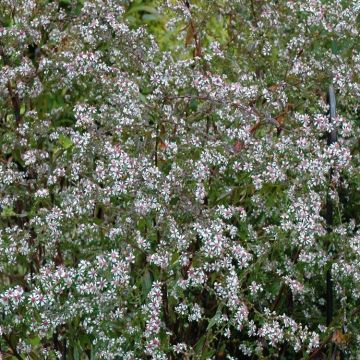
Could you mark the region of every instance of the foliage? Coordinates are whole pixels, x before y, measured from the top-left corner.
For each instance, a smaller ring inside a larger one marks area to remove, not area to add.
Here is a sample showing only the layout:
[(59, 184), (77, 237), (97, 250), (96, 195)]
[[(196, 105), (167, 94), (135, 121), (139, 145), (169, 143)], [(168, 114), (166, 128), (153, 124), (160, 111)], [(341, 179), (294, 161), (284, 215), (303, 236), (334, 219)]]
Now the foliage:
[[(153, 1), (98, 0), (1, 0), (0, 5), (0, 305), (0, 348), (4, 357), (20, 359), (278, 359), (315, 359), (340, 355), (358, 359), (360, 296), (359, 163), (359, 76), (360, 70), (358, 1), (225, 0)], [(329, 123), (327, 95), (329, 84), (335, 87), (338, 115)], [(336, 131), (338, 140), (329, 144), (328, 136)]]

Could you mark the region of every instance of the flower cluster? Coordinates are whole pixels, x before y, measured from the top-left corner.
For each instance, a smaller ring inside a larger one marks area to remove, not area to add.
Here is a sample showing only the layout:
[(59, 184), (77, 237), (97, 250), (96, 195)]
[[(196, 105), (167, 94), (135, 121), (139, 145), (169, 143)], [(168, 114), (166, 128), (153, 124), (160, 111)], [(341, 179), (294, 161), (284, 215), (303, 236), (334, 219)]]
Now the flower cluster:
[[(290, 0), (157, 1), (97, 0), (0, 0), (0, 346), (3, 355), (19, 358), (82, 359), (266, 358), (336, 357), (346, 354), (355, 359), (359, 357), (358, 319), (360, 294), (359, 173), (360, 158), (359, 127), (360, 71), (358, 1)], [(327, 93), (330, 84), (335, 90), (337, 114), (330, 108)]]

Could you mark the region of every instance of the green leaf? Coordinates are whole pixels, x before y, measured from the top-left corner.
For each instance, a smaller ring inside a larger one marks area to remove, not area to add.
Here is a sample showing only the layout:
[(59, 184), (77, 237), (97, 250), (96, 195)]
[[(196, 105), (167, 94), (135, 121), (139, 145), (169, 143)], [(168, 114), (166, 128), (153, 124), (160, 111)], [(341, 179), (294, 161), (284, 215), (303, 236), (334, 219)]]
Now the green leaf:
[(95, 351), (93, 347), (91, 347), (91, 349), (90, 360), (95, 360)]
[(41, 342), (40, 338), (37, 336), (38, 337), (31, 338), (29, 339), (29, 343), (34, 346), (39, 345)]
[(203, 335), (198, 341), (195, 346), (194, 349), (194, 350), (196, 354), (200, 354), (201, 353), (206, 340), (206, 335)]
[(79, 352), (77, 346), (75, 346), (74, 349), (74, 354), (73, 352), (74, 360), (79, 360), (80, 358), (79, 356)]
[(141, 93), (140, 94), (140, 99), (143, 103), (147, 103), (147, 99), (145, 95)]
[(149, 292), (151, 288), (152, 284), (152, 278), (150, 273), (148, 269), (146, 269), (142, 278), (142, 285), (141, 283), (143, 295), (145, 298), (146, 296)]
[(63, 134), (61, 134), (58, 139), (59, 143), (64, 149), (68, 149), (73, 146), (73, 145), (72, 141), (70, 137), (66, 136)]
[(63, 150), (62, 148), (58, 147), (54, 147), (53, 154), (54, 159), (58, 154), (59, 153)]
[(2, 211), (1, 214), (2, 217), (8, 217), (15, 216), (16, 214), (12, 208), (8, 206), (5, 206)]
[(155, 21), (159, 20), (160, 16), (159, 18), (159, 15), (155, 14), (144, 14), (142, 17), (143, 20), (146, 21)]
[(158, 15), (158, 13), (156, 9), (150, 6), (144, 5), (139, 5), (131, 8), (127, 13), (127, 14), (131, 14), (137, 12), (146, 12), (151, 14), (155, 14)]
[(194, 99), (193, 98), (190, 102), (189, 106), (191, 111), (195, 111), (193, 112), (197, 111), (198, 107), (198, 100)]
[(217, 309), (216, 313), (210, 320), (207, 327), (206, 331), (210, 330), (213, 326), (217, 323), (221, 316), (221, 313), (223, 305), (221, 304), (220, 304)]

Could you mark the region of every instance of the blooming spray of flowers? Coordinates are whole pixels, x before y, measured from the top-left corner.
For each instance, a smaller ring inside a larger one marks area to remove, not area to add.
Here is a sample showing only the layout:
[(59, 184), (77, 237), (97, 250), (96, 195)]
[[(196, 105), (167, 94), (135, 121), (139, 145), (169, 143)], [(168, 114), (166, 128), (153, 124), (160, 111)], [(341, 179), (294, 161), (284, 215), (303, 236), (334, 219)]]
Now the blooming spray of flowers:
[(0, 0), (0, 353), (6, 359), (308, 359), (337, 358), (358, 359), (360, 355), (360, 195), (360, 106), (359, 0), (287, 0), (133, 0)]

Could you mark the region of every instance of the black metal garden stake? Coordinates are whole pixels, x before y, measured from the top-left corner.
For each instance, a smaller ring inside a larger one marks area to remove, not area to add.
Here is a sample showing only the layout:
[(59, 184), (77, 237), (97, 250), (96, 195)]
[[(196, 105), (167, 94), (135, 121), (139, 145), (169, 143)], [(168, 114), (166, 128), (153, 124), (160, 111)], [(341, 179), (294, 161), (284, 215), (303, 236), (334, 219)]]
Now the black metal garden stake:
[[(327, 326), (330, 325), (333, 318), (333, 284), (331, 276), (331, 269), (328, 269), (326, 276), (326, 284), (327, 292), (326, 296), (327, 306)], [(330, 84), (328, 91), (329, 117), (330, 124), (334, 121), (336, 114), (336, 104), (334, 88)], [(331, 198), (329, 194), (327, 196), (326, 212), (326, 216), (327, 230), (329, 234), (332, 231), (333, 221), (333, 203)], [(337, 141), (337, 133), (335, 127), (328, 134), (328, 138), (327, 142), (329, 146)], [(333, 170), (331, 167), (330, 172), (330, 182), (333, 175)]]
[[(331, 275), (331, 269), (328, 269), (326, 276), (326, 296), (327, 306), (326, 310), (327, 314), (326, 321), (328, 327), (333, 320), (334, 308), (334, 287)], [(336, 116), (336, 103), (334, 87), (330, 84), (328, 91), (328, 96), (327, 96), (329, 107), (329, 122), (331, 125), (334, 121)], [(330, 233), (332, 232), (333, 222), (333, 202), (329, 193), (328, 192), (327, 199), (326, 210), (326, 214), (327, 232)], [(337, 142), (337, 131), (334, 126), (328, 134), (327, 144), (330, 146)], [(331, 345), (330, 350), (332, 354), (332, 358), (336, 358), (338, 348), (335, 345), (334, 349)], [(345, 353), (340, 350), (338, 354), (340, 355), (340, 359), (343, 360), (345, 359)], [(333, 168), (330, 168), (329, 178), (331, 183), (333, 174)]]

